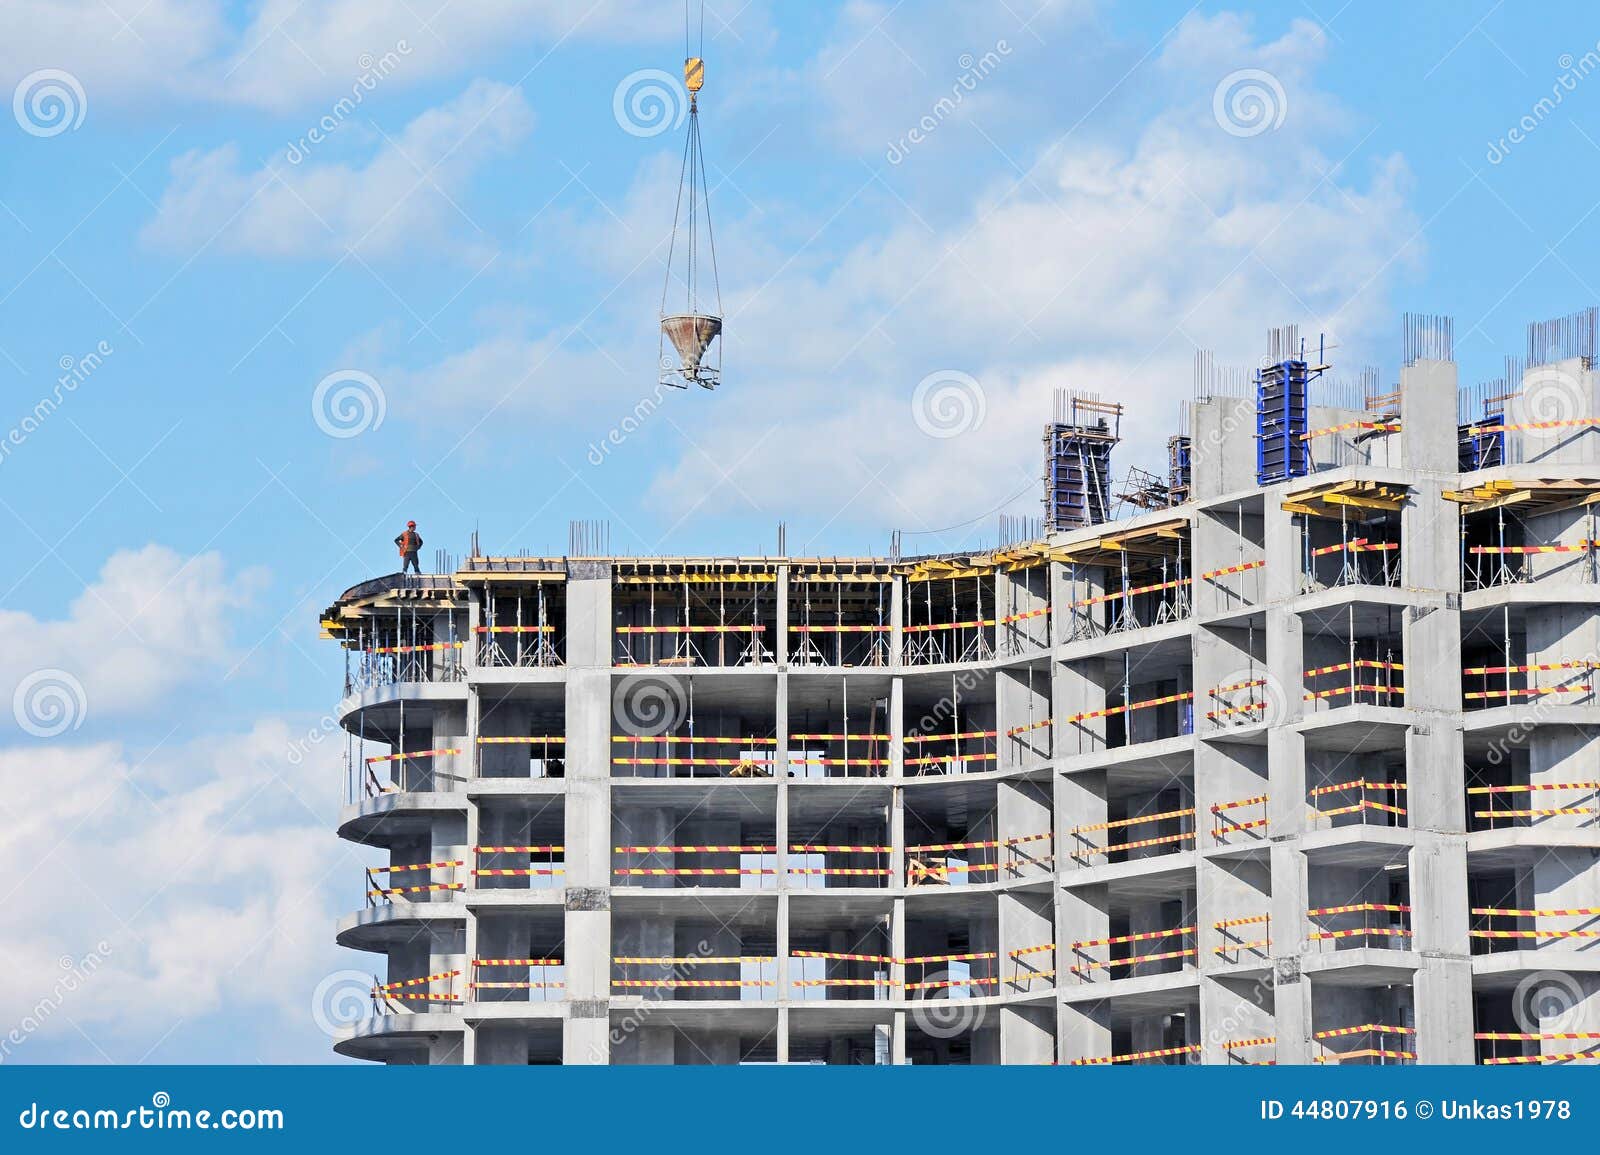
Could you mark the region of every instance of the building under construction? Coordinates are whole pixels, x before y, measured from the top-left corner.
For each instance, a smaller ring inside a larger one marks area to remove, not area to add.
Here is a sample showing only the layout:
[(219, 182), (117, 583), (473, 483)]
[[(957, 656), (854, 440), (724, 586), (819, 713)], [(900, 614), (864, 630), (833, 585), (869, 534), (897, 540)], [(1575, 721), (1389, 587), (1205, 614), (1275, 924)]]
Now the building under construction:
[(1532, 329), (1514, 378), (1461, 388), (1444, 318), (1409, 318), (1398, 381), (1336, 380), (1322, 350), (1279, 329), (1263, 368), (1229, 378), (1206, 361), (1183, 429), (1168, 443), (1169, 471), (1112, 480), (1118, 407), (1070, 397), (1045, 431), (1045, 535), (981, 553), (914, 558), (616, 557), (591, 537), (560, 557), (474, 555), (433, 575), (376, 577), (344, 592), (321, 621), (344, 651), (347, 798), (338, 833), (372, 851), (364, 907), (341, 920), (337, 940), (374, 958), (370, 1011), (336, 1040), (340, 1054), (393, 1063), (1531, 1064), (1600, 1058), (1600, 525), (1600, 407), (1593, 311)]

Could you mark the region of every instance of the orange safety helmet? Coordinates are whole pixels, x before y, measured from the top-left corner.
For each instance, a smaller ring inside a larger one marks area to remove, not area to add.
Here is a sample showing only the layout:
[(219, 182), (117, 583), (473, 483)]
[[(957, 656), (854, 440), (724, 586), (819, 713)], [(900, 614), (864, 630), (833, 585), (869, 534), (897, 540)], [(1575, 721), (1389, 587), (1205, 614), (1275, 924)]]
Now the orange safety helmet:
[(407, 528), (415, 528), (417, 523), (413, 520), (409, 520), (407, 523)]

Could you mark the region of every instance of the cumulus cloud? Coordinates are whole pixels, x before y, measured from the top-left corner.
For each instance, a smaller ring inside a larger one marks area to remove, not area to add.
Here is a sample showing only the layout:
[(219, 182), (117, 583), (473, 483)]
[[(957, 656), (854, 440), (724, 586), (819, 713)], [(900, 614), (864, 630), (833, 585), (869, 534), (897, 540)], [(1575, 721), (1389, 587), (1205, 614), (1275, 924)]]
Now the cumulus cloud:
[[(1363, 339), (1386, 327), (1392, 289), (1422, 260), (1405, 161), (1398, 155), (1340, 165), (1354, 135), (1347, 114), (1316, 82), (1328, 46), (1316, 25), (1296, 20), (1280, 37), (1262, 40), (1242, 18), (1190, 16), (1116, 87), (1056, 114), (1056, 127), (1009, 163), (972, 164), (973, 151), (992, 157), (987, 106), (976, 102), (936, 131), (968, 151), (957, 180), (943, 158), (916, 153), (816, 202), (766, 203), (739, 214), (740, 199), (724, 196), (717, 237), (726, 321), (723, 390), (673, 417), (680, 441), (652, 479), (645, 501), (667, 524), (703, 508), (798, 518), (794, 495), (830, 527), (940, 526), (986, 514), (1020, 492), (1009, 512), (1037, 512), (1038, 435), (1058, 386), (1097, 392), (1128, 404), (1118, 465), (1148, 464), (1178, 423), (1178, 401), (1190, 395), (1195, 348), (1213, 348), (1224, 362), (1254, 363), (1267, 327), (1291, 321), (1328, 333), (1348, 365), (1379, 359)], [(604, 278), (582, 327), (537, 334), (490, 334), (482, 344), (413, 371), (416, 380), (460, 385), (459, 394), (541, 414), (550, 436), (590, 442), (631, 412), (646, 376), (622, 377), (616, 390), (580, 392), (589, 407), (575, 414), (517, 366), (590, 360), (596, 342), (629, 368), (642, 363), (662, 265), (651, 253), (665, 227), (645, 223), (664, 181), (658, 166), (644, 165), (631, 192), (584, 224), (550, 231), (582, 241), (573, 263)], [(984, 419), (956, 437), (930, 437), (912, 404), (919, 381), (941, 371), (969, 374), (982, 390)], [(1218, 122), (1214, 96), (1225, 78), (1244, 69), (1267, 73), (1282, 92), (1281, 121), (1253, 136)], [(1020, 54), (983, 82), (995, 107), (1026, 97), (1060, 62)], [(1138, 120), (1124, 132), (1125, 107), (1107, 128), (1083, 110), (1137, 91)], [(874, 31), (868, 5), (845, 12), (866, 53), (898, 51)], [(927, 58), (959, 55), (979, 33), (958, 20), (944, 45), (920, 48)], [(919, 213), (928, 184), (935, 200), (963, 189), (954, 211)], [(1103, 34), (1081, 33), (1084, 56), (1106, 48)], [(812, 66), (849, 41), (840, 32)]]
[[(88, 716), (123, 714), (150, 705), (181, 684), (209, 676), (230, 660), (230, 621), (261, 585), (261, 571), (228, 573), (221, 555), (213, 552), (186, 558), (166, 547), (151, 545), (111, 555), (93, 582), (72, 601), (64, 618), (49, 620), (18, 610), (0, 610), (0, 686), (17, 710), (0, 712), (0, 735), (23, 720), (26, 704), (15, 704), (33, 686), (35, 695), (49, 694), (48, 683), (30, 682), (42, 671), (60, 670), (80, 683)], [(53, 728), (52, 705), (42, 697), (36, 700), (37, 718)], [(63, 699), (56, 706), (71, 708)]]
[(282, 258), (357, 255), (390, 256), (465, 238), (449, 247), (464, 258), (480, 258), (491, 244), (460, 203), (462, 192), (482, 163), (527, 136), (533, 116), (520, 89), (479, 79), (448, 103), (422, 113), (360, 166), (313, 160), (292, 166), (278, 157), (251, 171), (244, 168), (236, 145), (185, 153), (172, 163), (172, 180), (141, 236), (152, 246), (184, 253), (210, 248), (233, 253)]
[(331, 836), (328, 826), (338, 807), (338, 773), (330, 758), (294, 758), (305, 728), (273, 717), (242, 733), (172, 744), (134, 757), (118, 743), (0, 747), (7, 838), (0, 842), (0, 900), (9, 930), (0, 940), (0, 970), (13, 978), (0, 987), (0, 1034), (18, 1027), (24, 1039), (5, 1048), (10, 1062), (54, 1055), (137, 1063), (181, 1023), (228, 1010), (230, 1058), (247, 1063), (275, 1053), (282, 1034), (311, 1056), (327, 1044), (310, 1017), (311, 992), (322, 977), (341, 964), (329, 930), (340, 907), (353, 901), (360, 875), (354, 851)]
[[(0, 76), (9, 84), (34, 69), (49, 67), (70, 70), (85, 86), (92, 106), (110, 108), (151, 101), (220, 101), (284, 112), (346, 93), (366, 69), (363, 58), (383, 56), (406, 43), (405, 63), (384, 82), (398, 87), (417, 84), (472, 66), (486, 55), (520, 43), (635, 42), (667, 36), (680, 26), (680, 15), (653, 0), (606, 0), (578, 5), (564, 0), (479, 0), (457, 5), (448, 0), (415, 0), (402, 4), (373, 3), (368, 0), (272, 0), (252, 5), (246, 18), (231, 17), (226, 0), (8, 0), (8, 35), (0, 40)], [(741, 26), (755, 26), (758, 13), (740, 13)]]

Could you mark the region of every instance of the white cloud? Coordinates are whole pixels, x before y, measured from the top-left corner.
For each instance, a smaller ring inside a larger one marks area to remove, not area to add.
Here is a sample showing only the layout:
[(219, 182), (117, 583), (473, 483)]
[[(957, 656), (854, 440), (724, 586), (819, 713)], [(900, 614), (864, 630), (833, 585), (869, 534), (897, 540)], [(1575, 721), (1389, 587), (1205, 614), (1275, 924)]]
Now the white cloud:
[[(1160, 87), (1169, 103), (1129, 139), (1080, 132), (1037, 153), (1024, 177), (1002, 168), (976, 191), (965, 214), (945, 225), (907, 215), (818, 272), (797, 263), (768, 283), (724, 258), (724, 285), (760, 286), (730, 294), (723, 390), (707, 403), (692, 449), (656, 477), (649, 499), (668, 517), (693, 509), (717, 486), (775, 517), (795, 515), (794, 492), (822, 518), (903, 526), (945, 525), (984, 513), (1022, 488), (1013, 512), (1037, 512), (1038, 437), (1053, 387), (1086, 388), (1129, 404), (1123, 435), (1142, 444), (1118, 452), (1118, 473), (1177, 430), (1177, 402), (1190, 394), (1193, 349), (1216, 348), (1226, 360), (1254, 361), (1267, 326), (1293, 320), (1342, 338), (1341, 358), (1361, 356), (1360, 336), (1383, 326), (1390, 289), (1420, 258), (1404, 160), (1390, 156), (1358, 175), (1334, 168), (1321, 143), (1338, 140), (1343, 114), (1313, 83), (1324, 46), (1320, 30), (1298, 22), (1279, 40), (1256, 44), (1238, 18), (1189, 18), (1135, 84)], [(1226, 133), (1212, 117), (1212, 94), (1223, 75), (1248, 67), (1271, 70), (1290, 102), (1281, 128), (1246, 140)], [(943, 368), (972, 374), (984, 389), (988, 412), (981, 428), (947, 440), (927, 437), (916, 424), (910, 398), (922, 377)], [(760, 442), (769, 450), (739, 460), (737, 448)], [(724, 252), (740, 248), (736, 221)]]
[[(282, 719), (267, 719), (245, 733), (157, 749), (134, 761), (117, 743), (0, 748), (0, 780), (7, 784), (0, 813), (8, 827), (0, 847), (0, 903), (9, 929), (0, 939), (0, 969), (12, 979), (0, 987), (0, 1038), (19, 1027), (25, 1039), (4, 1053), (15, 1062), (63, 1045), (77, 1059), (136, 1062), (183, 1021), (228, 1011), (230, 1057), (245, 1062), (263, 1058), (274, 1036), (298, 1039), (303, 1054), (316, 1055), (325, 1044), (310, 1017), (311, 993), (320, 979), (341, 964), (330, 934), (335, 917), (359, 892), (360, 867), (353, 851), (330, 834), (340, 788), (335, 754), (295, 761), (289, 753), (302, 734)], [(60, 985), (75, 963), (92, 954), (99, 960), (81, 968), (67, 991)]]
[(482, 259), (491, 242), (461, 205), (462, 194), (480, 165), (527, 135), (533, 116), (520, 89), (479, 79), (452, 101), (422, 113), (359, 167), (312, 158), (294, 166), (277, 157), (257, 169), (245, 171), (236, 145), (183, 154), (172, 163), (172, 180), (141, 236), (148, 244), (185, 253), (204, 248), (265, 257), (300, 258), (332, 255), (391, 256), (458, 240), (450, 249), (465, 259)]
[[(179, 685), (206, 677), (229, 661), (230, 620), (260, 585), (260, 571), (227, 574), (221, 555), (211, 553), (185, 558), (167, 548), (151, 544), (139, 550), (124, 550), (110, 556), (94, 582), (73, 600), (64, 619), (45, 620), (21, 611), (0, 610), (0, 687), (10, 705), (20, 682), (36, 671), (59, 669), (77, 679), (83, 686), (88, 717), (121, 714), (147, 706)], [(10, 709), (0, 711), (0, 734), (16, 721)]]
[[(473, 67), (485, 56), (522, 43), (640, 42), (670, 36), (680, 25), (680, 14), (654, 0), (602, 0), (575, 5), (568, 0), (414, 0), (400, 5), (359, 0), (262, 0), (245, 19), (231, 18), (226, 0), (7, 0), (7, 36), (0, 38), (0, 77), (9, 86), (25, 74), (46, 66), (71, 71), (85, 86), (91, 106), (108, 110), (139, 102), (176, 100), (233, 103), (284, 112), (347, 93), (364, 70), (362, 56), (382, 57), (404, 40), (410, 50), (387, 84), (408, 86)], [(741, 26), (755, 24), (754, 14), (736, 17)]]

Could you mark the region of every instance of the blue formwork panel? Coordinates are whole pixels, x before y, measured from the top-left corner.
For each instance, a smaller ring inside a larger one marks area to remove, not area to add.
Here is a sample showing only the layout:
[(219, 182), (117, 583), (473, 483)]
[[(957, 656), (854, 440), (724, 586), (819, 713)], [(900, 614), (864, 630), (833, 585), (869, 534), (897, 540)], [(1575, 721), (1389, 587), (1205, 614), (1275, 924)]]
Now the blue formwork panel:
[[(1458, 426), (1458, 469), (1463, 472), (1495, 467), (1504, 463), (1504, 431), (1497, 429), (1486, 432), (1478, 432), (1481, 426), (1469, 424)], [(1498, 425), (1504, 420), (1500, 414), (1487, 419), (1486, 424)]]
[(1310, 473), (1310, 447), (1304, 436), (1308, 431), (1308, 366), (1304, 360), (1288, 360), (1264, 367), (1256, 373), (1257, 453), (1257, 483), (1264, 486)]

